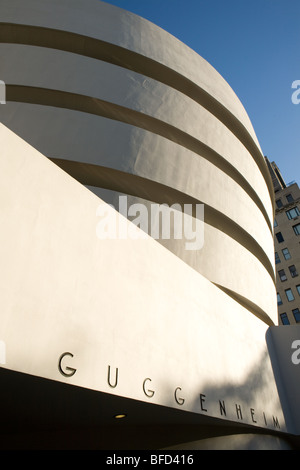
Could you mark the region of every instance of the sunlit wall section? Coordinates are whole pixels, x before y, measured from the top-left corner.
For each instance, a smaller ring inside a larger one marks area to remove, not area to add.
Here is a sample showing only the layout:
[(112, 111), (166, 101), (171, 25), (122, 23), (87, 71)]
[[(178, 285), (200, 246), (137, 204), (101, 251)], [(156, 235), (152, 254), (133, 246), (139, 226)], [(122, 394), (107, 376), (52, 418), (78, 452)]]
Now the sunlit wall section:
[(0, 108), (1, 122), (83, 184), (117, 207), (119, 194), (129, 195), (128, 203), (139, 202), (149, 207), (152, 203), (179, 204), (204, 204), (204, 244), (198, 249), (187, 251), (185, 241), (172, 237), (158, 241), (268, 324), (276, 321), (277, 316), (274, 277), (272, 184), (262, 153), (248, 116), (236, 95), (215, 69), (196, 53), (174, 37), (151, 23), (133, 14), (96, 0), (56, 0), (41, 2), (37, 0), (0, 0), (1, 25), (0, 34), (1, 79), (6, 83), (6, 105)]

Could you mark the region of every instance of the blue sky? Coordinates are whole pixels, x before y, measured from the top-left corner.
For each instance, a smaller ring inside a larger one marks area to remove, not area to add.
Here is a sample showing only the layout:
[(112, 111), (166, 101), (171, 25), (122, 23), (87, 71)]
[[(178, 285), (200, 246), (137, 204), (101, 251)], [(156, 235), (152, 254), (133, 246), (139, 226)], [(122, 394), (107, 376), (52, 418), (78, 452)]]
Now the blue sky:
[[(202, 56), (220, 73), (233, 89), (243, 104), (251, 120), (264, 154), (278, 165), (286, 182), (296, 181), (300, 185), (300, 104), (292, 104), (292, 94), (298, 91), (292, 88), (292, 83), (300, 78), (300, 0), (106, 0), (106, 2), (120, 7), (146, 18), (178, 38)], [(300, 99), (300, 93), (295, 96)]]

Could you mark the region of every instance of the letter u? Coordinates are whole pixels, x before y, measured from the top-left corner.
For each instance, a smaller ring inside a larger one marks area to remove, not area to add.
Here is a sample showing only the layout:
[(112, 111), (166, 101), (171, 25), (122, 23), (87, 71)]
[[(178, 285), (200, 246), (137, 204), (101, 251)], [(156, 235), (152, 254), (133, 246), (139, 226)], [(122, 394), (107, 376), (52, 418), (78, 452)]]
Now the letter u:
[(109, 365), (108, 367), (108, 383), (111, 388), (116, 388), (116, 387), (118, 383), (118, 368), (116, 368), (115, 377), (115, 381), (113, 385), (111, 382), (111, 376), (110, 378), (111, 374), (110, 371), (111, 369)]

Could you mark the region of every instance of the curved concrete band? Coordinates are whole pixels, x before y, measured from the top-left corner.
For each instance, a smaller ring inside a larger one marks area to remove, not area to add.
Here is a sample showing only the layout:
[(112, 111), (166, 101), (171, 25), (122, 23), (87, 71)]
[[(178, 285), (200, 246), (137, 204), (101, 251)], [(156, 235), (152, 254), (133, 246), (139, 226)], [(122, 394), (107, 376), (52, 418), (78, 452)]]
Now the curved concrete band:
[[(129, 194), (131, 202), (188, 203), (204, 203), (205, 240), (202, 250), (186, 251), (182, 240), (158, 240), (167, 248), (267, 323), (277, 322), (272, 224), (273, 217), (272, 184), (261, 150), (246, 111), (228, 84), (204, 59), (172, 36), (144, 19), (96, 0), (71, 0), (44, 2), (41, 9), (39, 1), (1, 0), (0, 55), (6, 55), (1, 78), (6, 84), (6, 106), (0, 109), (1, 121), (8, 127), (82, 183), (89, 186), (106, 201), (114, 203), (120, 193)], [(80, 11), (84, 12), (85, 22), (81, 21)], [(274, 297), (266, 296), (265, 292), (274, 292)]]

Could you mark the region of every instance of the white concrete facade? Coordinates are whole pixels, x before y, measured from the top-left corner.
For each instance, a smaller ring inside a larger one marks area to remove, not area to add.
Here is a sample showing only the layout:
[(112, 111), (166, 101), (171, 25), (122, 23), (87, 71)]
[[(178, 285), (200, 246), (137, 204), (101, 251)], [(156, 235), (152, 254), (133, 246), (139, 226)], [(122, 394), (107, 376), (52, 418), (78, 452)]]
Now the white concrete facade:
[[(67, 0), (40, 1), (0, 0), (1, 25), (0, 36), (1, 79), (6, 84), (6, 104), (0, 106), (2, 148), (0, 162), (1, 220), (0, 253), (2, 267), (0, 337), (5, 350), (4, 369), (129, 399), (220, 420), (238, 426), (242, 424), (265, 434), (294, 432), (290, 416), (279, 395), (265, 337), (268, 328), (277, 322), (276, 292), (274, 272), (272, 183), (263, 156), (247, 114), (231, 88), (210, 65), (178, 40), (146, 20), (99, 1)], [(128, 195), (128, 202), (153, 203), (204, 204), (204, 244), (201, 249), (186, 251), (183, 239), (155, 240), (148, 236), (141, 240), (102, 240), (97, 237), (97, 211), (100, 204), (138, 234), (142, 231), (106, 204), (117, 202), (119, 194)], [(67, 353), (61, 363), (62, 371), (56, 366), (62, 353)]]

